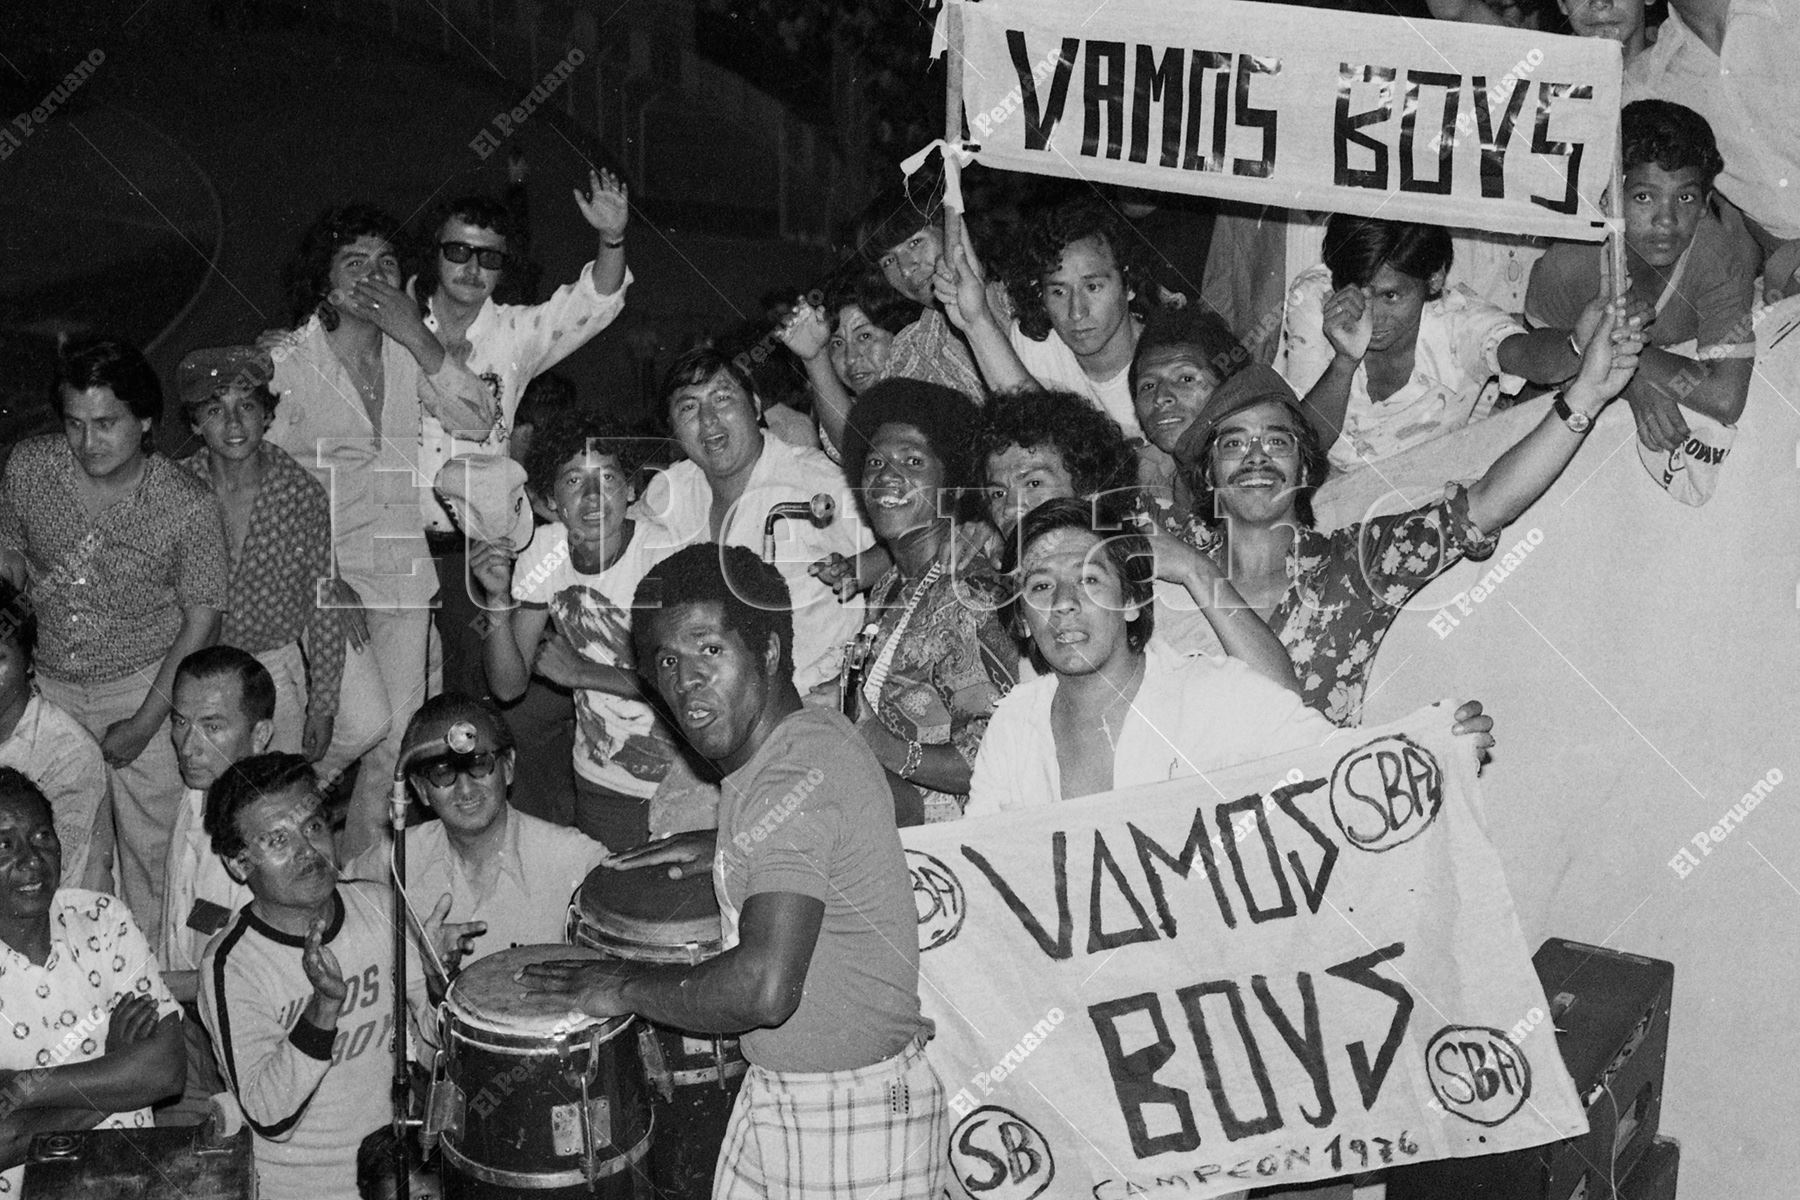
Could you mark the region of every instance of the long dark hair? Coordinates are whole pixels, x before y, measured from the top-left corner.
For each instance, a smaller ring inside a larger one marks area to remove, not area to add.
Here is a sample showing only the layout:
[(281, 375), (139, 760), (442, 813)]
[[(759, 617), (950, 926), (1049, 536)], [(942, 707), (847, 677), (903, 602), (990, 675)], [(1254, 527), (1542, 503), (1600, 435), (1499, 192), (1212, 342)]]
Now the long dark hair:
[(400, 256), (404, 251), (400, 224), (384, 210), (366, 203), (351, 203), (330, 209), (321, 215), (306, 232), (296, 254), (285, 267), (284, 282), (294, 328), (302, 327), (316, 312), (328, 331), (336, 329), (341, 318), (329, 301), (331, 265), (337, 251), (365, 236), (375, 236), (384, 240)]

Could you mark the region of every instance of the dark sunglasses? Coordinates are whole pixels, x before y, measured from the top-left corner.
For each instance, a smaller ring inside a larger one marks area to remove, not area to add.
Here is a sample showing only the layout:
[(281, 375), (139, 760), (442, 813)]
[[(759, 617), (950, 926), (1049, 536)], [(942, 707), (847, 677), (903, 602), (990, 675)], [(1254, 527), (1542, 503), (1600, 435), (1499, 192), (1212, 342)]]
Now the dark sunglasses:
[(438, 247), (443, 257), (450, 263), (459, 265), (468, 262), (471, 256), (475, 256), (481, 269), (498, 270), (504, 266), (506, 259), (506, 252), (500, 249), (487, 247), (477, 247), (466, 242), (444, 241)]
[(466, 775), (472, 779), (483, 780), (491, 775), (501, 754), (494, 751), (482, 751), (471, 755), (459, 755), (435, 759), (418, 768), (416, 774), (431, 786), (437, 788), (451, 787), (459, 775)]

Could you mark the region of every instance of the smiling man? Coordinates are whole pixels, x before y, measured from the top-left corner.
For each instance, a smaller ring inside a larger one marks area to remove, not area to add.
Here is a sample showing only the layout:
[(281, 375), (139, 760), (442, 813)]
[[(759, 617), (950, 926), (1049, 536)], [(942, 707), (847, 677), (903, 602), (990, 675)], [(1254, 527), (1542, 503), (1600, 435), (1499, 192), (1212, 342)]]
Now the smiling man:
[[(234, 878), (248, 887), (253, 899), (208, 946), (201, 967), (200, 1011), (231, 1089), (253, 1133), (260, 1196), (268, 1200), (311, 1200), (355, 1194), (356, 1149), (367, 1132), (392, 1121), (390, 1038), (394, 1035), (390, 890), (373, 883), (339, 882), (332, 840), (310, 764), (298, 755), (262, 753), (227, 767), (207, 793), (206, 830)], [(409, 999), (423, 1000), (424, 982), (415, 964), (408, 963)]]
[[(431, 480), (451, 457), (461, 454), (505, 455), (522, 395), (532, 379), (574, 353), (619, 316), (632, 278), (625, 264), (625, 235), (629, 219), (628, 187), (609, 171), (590, 171), (589, 193), (573, 192), (577, 210), (598, 237), (594, 259), (571, 281), (540, 304), (501, 304), (492, 297), (510, 268), (520, 265), (513, 256), (520, 233), (506, 205), (484, 196), (466, 196), (448, 203), (432, 221), (432, 271), (421, 283), (427, 306), (425, 325), (451, 354), (483, 382), (496, 406), (492, 425), (484, 430), (452, 429), (428, 412), (423, 421), (421, 472)], [(485, 690), (478, 611), (467, 576), (466, 540), (434, 493), (422, 496), (426, 536), (437, 565), (441, 590), (436, 625), (444, 644), (444, 688), (479, 695)]]
[[(552, 824), (513, 809), (509, 795), (516, 769), (513, 733), (503, 716), (486, 700), (446, 692), (425, 702), (405, 733), (403, 755), (418, 755), (405, 774), (409, 794), (438, 817), (407, 830), (408, 892), (435, 907), (423, 927), (432, 934), (434, 955), (451, 968), (513, 946), (563, 942), (569, 898), (607, 853), (607, 847), (577, 830)], [(345, 877), (391, 883), (389, 850), (378, 846), (345, 866)], [(448, 734), (455, 725), (466, 725), (473, 739), (465, 751), (451, 750)]]
[(883, 768), (853, 726), (834, 710), (805, 706), (790, 681), (791, 624), (786, 586), (776, 572), (744, 548), (703, 544), (679, 551), (644, 579), (636, 600), (638, 657), (694, 749), (724, 772), (718, 830), (680, 834), (615, 859), (619, 869), (667, 866), (676, 874), (710, 870), (720, 902), (726, 951), (694, 967), (627, 963), (548, 963), (524, 971), (527, 987), (564, 994), (594, 1017), (633, 1013), (683, 1030), (738, 1034), (751, 1067), (736, 1103), (714, 1182), (714, 1195), (870, 1195), (921, 1200), (941, 1194), (946, 1111), (943, 1086), (923, 1054), (932, 1027), (919, 1008), (917, 917)]
[(713, 541), (760, 551), (768, 512), (777, 504), (806, 502), (821, 493), (834, 499), (836, 516), (822, 528), (803, 518), (777, 521), (775, 563), (792, 595), (794, 683), (803, 693), (835, 678), (841, 669), (843, 649), (862, 625), (863, 607), (859, 600), (840, 604), (832, 588), (808, 572), (812, 564), (837, 553), (851, 560), (874, 542), (860, 520), (844, 472), (820, 450), (794, 446), (768, 435), (760, 425), (758, 406), (748, 375), (716, 350), (700, 347), (677, 360), (665, 377), (663, 391), (667, 424), (688, 458), (660, 473), (649, 483), (632, 511), (667, 526), (679, 545)]
[(17, 1194), (32, 1136), (40, 1132), (149, 1126), (151, 1103), (182, 1089), (182, 1035), (177, 1007), (162, 983), (147, 942), (127, 910), (115, 897), (78, 888), (59, 888), (60, 848), (48, 799), (28, 778), (12, 768), (0, 768), (0, 995), (10, 1035), (0, 1045), (0, 1193)]
[(1625, 301), (1616, 299), (1601, 308), (1601, 319), (1586, 345), (1577, 375), (1536, 427), (1511, 447), (1473, 485), (1447, 484), (1444, 499), (1405, 512), (1376, 516), (1328, 533), (1315, 529), (1311, 497), (1328, 472), (1325, 446), (1292, 390), (1273, 370), (1258, 364), (1246, 368), (1215, 392), (1202, 418), (1185, 434), (1180, 455), (1191, 467), (1206, 551), (1248, 604), (1273, 629), (1290, 655), (1306, 703), (1340, 726), (1360, 725), (1365, 688), (1381, 641), (1408, 599), (1463, 558), (1482, 560), (1494, 553), (1500, 531), (1540, 497), (1572, 459), (1598, 412), (1626, 386), (1636, 368), (1644, 334)]

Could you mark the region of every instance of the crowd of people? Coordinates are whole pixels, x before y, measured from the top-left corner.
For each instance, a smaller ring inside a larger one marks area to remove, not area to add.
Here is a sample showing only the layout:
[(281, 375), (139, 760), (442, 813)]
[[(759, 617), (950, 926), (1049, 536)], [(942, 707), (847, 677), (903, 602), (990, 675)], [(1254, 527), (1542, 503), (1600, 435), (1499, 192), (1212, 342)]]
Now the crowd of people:
[[(1622, 112), (1626, 280), (1608, 281), (1601, 250), (1369, 218), (1286, 213), (1287, 243), (1316, 246), (1316, 261), (1285, 261), (1278, 339), (1245, 317), (1261, 271), (1203, 279), (1162, 252), (1213, 218), (1145, 195), (1072, 191), (1019, 211), (962, 213), (947, 237), (941, 182), (921, 175), (870, 202), (847, 264), (753, 333), (699, 343), (665, 373), (655, 436), (549, 370), (616, 319), (628, 300), (626, 184), (596, 171), (574, 201), (596, 238), (593, 261), (545, 300), (501, 301), (524, 235), (507, 204), (473, 195), (442, 207), (415, 248), (389, 214), (360, 203), (330, 209), (301, 237), (288, 276), (292, 325), (188, 354), (177, 373), (178, 406), (199, 448), (178, 461), (153, 450), (164, 388), (135, 346), (98, 336), (63, 346), (49, 396), (63, 429), (16, 446), (0, 482), (0, 1011), (14, 1032), (0, 1058), (0, 1194), (16, 1188), (29, 1137), (42, 1130), (189, 1122), (229, 1092), (251, 1127), (264, 1197), (370, 1195), (390, 1143), (394, 896), (387, 805), (398, 778), (417, 807), (405, 840), (418, 960), (407, 971), (423, 1058), (434, 1041), (430, 1005), (459, 968), (501, 949), (564, 941), (568, 899), (594, 869), (712, 876), (726, 950), (698, 965), (550, 961), (520, 980), (587, 1013), (740, 1037), (751, 1067), (719, 1152), (714, 1194), (940, 1194), (947, 1113), (919, 1004), (916, 917), (898, 829), (1102, 794), (1311, 746), (1358, 722), (1381, 639), (1411, 595), (1464, 559), (1484, 559), (1573, 459), (1600, 409), (1622, 396), (1647, 452), (1678, 452), (1706, 428), (1729, 433), (1747, 403), (1756, 301), (1800, 290), (1793, 199), (1760, 186), (1773, 154), (1730, 116), (1755, 99), (1714, 78), (1693, 107), (1677, 88), (1724, 37), (1699, 0), (1681, 0), (1652, 46), (1635, 0), (1563, 0), (1575, 32), (1622, 41), (1633, 100)], [(1322, 531), (1311, 506), (1320, 485), (1549, 391), (1555, 403), (1479, 477), (1413, 509)], [(1496, 254), (1530, 269), (1509, 292), (1471, 289)], [(1454, 720), (1485, 756), (1493, 722), (1471, 701)], [(1500, 19), (1480, 0), (1432, 0), (1441, 17)], [(1205, 262), (1247, 253), (1220, 217)]]

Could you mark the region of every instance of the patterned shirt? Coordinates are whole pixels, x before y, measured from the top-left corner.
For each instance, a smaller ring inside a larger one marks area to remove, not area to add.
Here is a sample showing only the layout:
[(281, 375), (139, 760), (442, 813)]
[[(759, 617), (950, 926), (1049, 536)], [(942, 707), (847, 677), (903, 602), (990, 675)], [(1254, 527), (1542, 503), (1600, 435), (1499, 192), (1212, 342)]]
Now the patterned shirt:
[[(318, 604), (319, 584), (332, 578), (330, 504), (323, 487), (284, 450), (264, 441), (258, 450), (264, 474), (251, 510), (248, 529), (228, 579), (228, 609), (221, 628), (220, 642), (258, 654), (302, 640), (309, 670), (307, 717), (335, 717), (345, 651), (345, 635), (336, 608)], [(202, 450), (181, 463), (210, 485), (206, 450)]]
[[(885, 640), (899, 632), (873, 717), (863, 705), (864, 720), (877, 719), (894, 737), (928, 746), (950, 745), (972, 766), (995, 705), (1017, 682), (1019, 650), (998, 616), (1010, 590), (1000, 575), (966, 568), (941, 572), (921, 594), (908, 619), (899, 572), (890, 569), (872, 592), (871, 611), (880, 612), (877, 656), (885, 651)], [(927, 822), (960, 818), (965, 797), (921, 789)]]
[(146, 457), (142, 479), (132, 495), (114, 503), (93, 520), (88, 517), (76, 485), (77, 466), (64, 435), (57, 433), (28, 439), (17, 446), (0, 481), (0, 547), (22, 551), (28, 563), (28, 589), (40, 621), (40, 641), (34, 662), (43, 675), (60, 681), (85, 684), (115, 681), (162, 659), (176, 639), (186, 608), (225, 609), (227, 601), (226, 546), (220, 509), (210, 489), (167, 458), (154, 453)]
[[(1373, 659), (1388, 629), (1408, 599), (1463, 558), (1481, 562), (1494, 552), (1499, 533), (1485, 534), (1469, 519), (1466, 488), (1452, 483), (1443, 500), (1402, 513), (1378, 517), (1328, 533), (1300, 529), (1289, 559), (1290, 585), (1267, 620), (1290, 655), (1305, 702), (1341, 727), (1361, 724), (1362, 703)], [(1223, 536), (1215, 535), (1203, 548), (1226, 570), (1230, 561)]]
[[(111, 778), (98, 743), (79, 721), (34, 691), (12, 733), (0, 738), (0, 766), (16, 768), (37, 784), (51, 802), (54, 824), (62, 850), (62, 886), (81, 886), (88, 872), (98, 814), (111, 812)], [(111, 836), (99, 851), (110, 859)]]
[(906, 326), (894, 338), (888, 359), (879, 371), (878, 379), (903, 378), (921, 380), (954, 388), (979, 404), (986, 400), (987, 390), (964, 342), (938, 309), (928, 307), (917, 320)]
[[(10, 946), (0, 943), (0, 1025), (12, 1034), (0, 1039), (0, 1070), (21, 1071), (89, 1061), (103, 1056), (112, 1008), (126, 996), (147, 996), (156, 1002), (159, 1018), (180, 1010), (163, 983), (150, 947), (124, 904), (112, 896), (73, 887), (57, 890), (49, 911), (50, 952), (41, 967)], [(152, 1123), (149, 1108), (107, 1115), (99, 1128), (148, 1128)], [(18, 1166), (0, 1175), (0, 1196), (17, 1194), (24, 1167)]]

